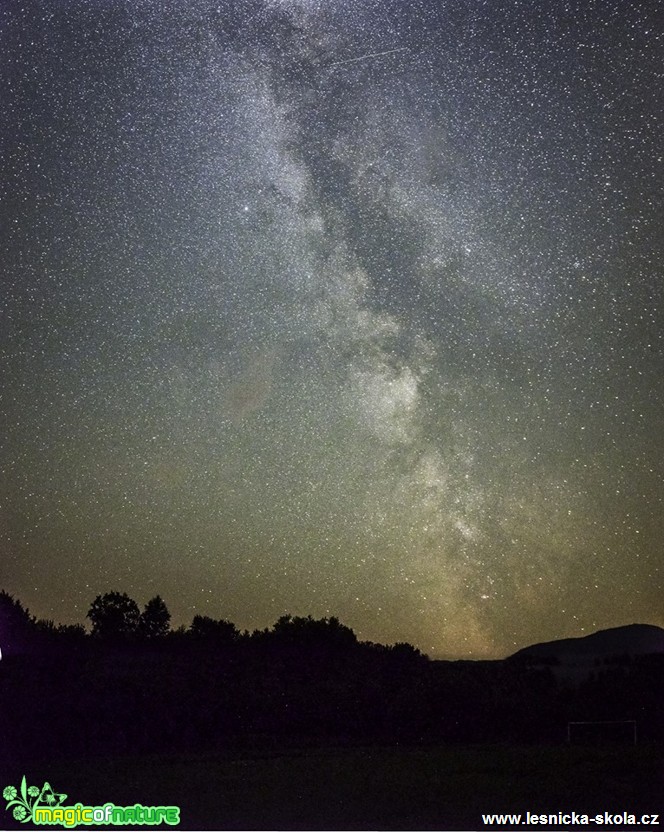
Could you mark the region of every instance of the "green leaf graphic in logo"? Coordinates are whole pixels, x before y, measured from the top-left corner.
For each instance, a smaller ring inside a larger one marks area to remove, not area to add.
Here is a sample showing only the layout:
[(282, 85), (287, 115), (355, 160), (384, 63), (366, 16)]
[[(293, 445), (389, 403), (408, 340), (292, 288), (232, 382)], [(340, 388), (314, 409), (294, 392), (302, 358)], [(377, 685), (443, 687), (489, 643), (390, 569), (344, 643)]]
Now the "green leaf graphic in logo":
[(38, 801), (52, 807), (62, 804), (67, 797), (67, 794), (55, 793), (49, 783), (45, 782), (38, 799)]
[(28, 787), (25, 775), (22, 779), (19, 790), (13, 786), (7, 786), (3, 791), (3, 796), (7, 801), (6, 810), (12, 809), (13, 817), (17, 820), (26, 823), (32, 818), (32, 809), (40, 790), (36, 787)]

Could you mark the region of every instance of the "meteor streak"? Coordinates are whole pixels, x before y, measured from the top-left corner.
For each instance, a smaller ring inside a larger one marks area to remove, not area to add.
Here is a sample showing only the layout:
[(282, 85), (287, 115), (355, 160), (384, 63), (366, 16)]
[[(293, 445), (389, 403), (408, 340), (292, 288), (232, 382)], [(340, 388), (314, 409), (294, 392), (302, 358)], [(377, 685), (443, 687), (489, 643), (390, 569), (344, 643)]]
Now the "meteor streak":
[(405, 51), (408, 51), (408, 47), (402, 47), (381, 52), (369, 53), (360, 56), (339, 61), (328, 64), (328, 67), (332, 67), (361, 61), (384, 56)]

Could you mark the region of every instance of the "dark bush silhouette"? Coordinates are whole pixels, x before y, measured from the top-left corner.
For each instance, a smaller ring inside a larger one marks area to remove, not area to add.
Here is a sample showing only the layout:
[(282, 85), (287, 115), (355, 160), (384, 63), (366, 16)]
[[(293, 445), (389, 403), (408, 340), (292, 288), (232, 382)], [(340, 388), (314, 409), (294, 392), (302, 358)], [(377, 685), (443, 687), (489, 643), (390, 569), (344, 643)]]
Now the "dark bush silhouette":
[(216, 620), (206, 616), (196, 615), (193, 619), (190, 627), (188, 633), (192, 636), (198, 639), (208, 640), (217, 643), (223, 643), (227, 644), (235, 642), (239, 637), (240, 633), (236, 626), (231, 622), (226, 620)]
[(92, 634), (97, 637), (116, 639), (136, 634), (140, 619), (140, 611), (137, 603), (125, 593), (120, 593), (115, 590), (102, 596), (98, 595), (92, 603), (86, 617), (90, 619), (92, 626)]
[(269, 634), (279, 642), (306, 647), (318, 648), (323, 647), (335, 647), (340, 648), (349, 647), (357, 643), (357, 638), (353, 630), (341, 624), (336, 617), (326, 618), (317, 620), (309, 616), (305, 617), (285, 615), (277, 620)]

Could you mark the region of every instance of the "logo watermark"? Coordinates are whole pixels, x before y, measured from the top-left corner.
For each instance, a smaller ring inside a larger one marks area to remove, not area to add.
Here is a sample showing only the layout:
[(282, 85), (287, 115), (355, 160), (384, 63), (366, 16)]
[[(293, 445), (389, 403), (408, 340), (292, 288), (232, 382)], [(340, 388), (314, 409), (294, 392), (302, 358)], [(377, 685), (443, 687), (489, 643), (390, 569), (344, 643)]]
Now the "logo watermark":
[(137, 803), (131, 806), (121, 806), (108, 802), (100, 806), (88, 806), (78, 802), (73, 805), (65, 804), (68, 794), (55, 792), (47, 781), (41, 788), (34, 786), (28, 786), (24, 775), (19, 787), (11, 785), (4, 788), (2, 795), (7, 802), (5, 810), (11, 810), (14, 818), (21, 823), (31, 822), (35, 825), (73, 827), (82, 826), (158, 825), (164, 823), (174, 826), (180, 823), (180, 810), (178, 806), (146, 806)]

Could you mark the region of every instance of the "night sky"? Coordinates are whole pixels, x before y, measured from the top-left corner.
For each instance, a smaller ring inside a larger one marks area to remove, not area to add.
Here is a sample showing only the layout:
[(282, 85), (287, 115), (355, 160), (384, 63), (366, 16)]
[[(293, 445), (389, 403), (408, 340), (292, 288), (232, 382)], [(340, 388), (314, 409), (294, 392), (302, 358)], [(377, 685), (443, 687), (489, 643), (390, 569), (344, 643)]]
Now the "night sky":
[(0, 10), (0, 437), (0, 584), (42, 618), (81, 623), (94, 596), (117, 588), (143, 603), (159, 592), (179, 625), (198, 614), (229, 618), (242, 628), (268, 627), (280, 614), (336, 615), (362, 639), (411, 642), (433, 657), (501, 657), (527, 644), (634, 622), (664, 625), (664, 140), (664, 35), (660, 4), (619, 0), (59, 0), (3, 0)]

